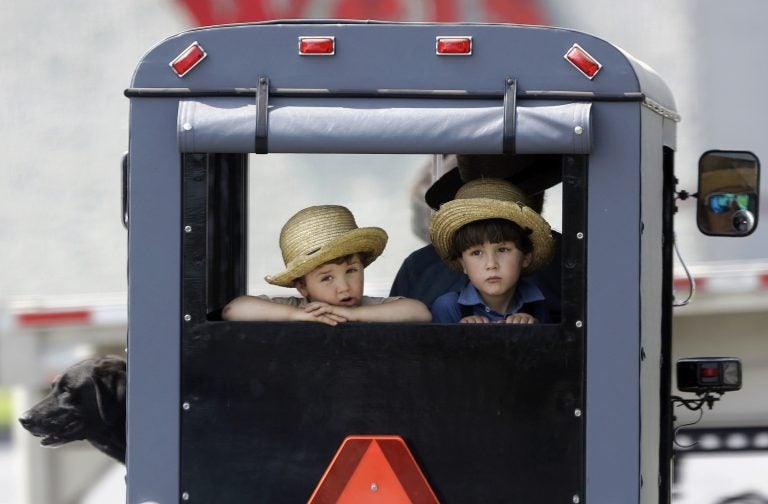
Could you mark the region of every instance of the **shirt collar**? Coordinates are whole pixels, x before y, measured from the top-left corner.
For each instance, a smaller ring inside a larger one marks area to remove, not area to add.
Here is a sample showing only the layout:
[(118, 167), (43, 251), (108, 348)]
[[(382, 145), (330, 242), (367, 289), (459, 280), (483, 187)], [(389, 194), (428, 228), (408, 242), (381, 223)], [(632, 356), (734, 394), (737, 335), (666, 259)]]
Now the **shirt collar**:
[[(527, 303), (544, 300), (545, 298), (541, 291), (535, 283), (527, 278), (521, 278), (518, 282), (515, 295), (506, 314), (498, 314), (504, 316), (518, 312)], [(489, 308), (485, 303), (477, 289), (471, 282), (467, 282), (460, 292), (457, 302), (462, 305), (471, 306), (481, 305), (485, 308)]]

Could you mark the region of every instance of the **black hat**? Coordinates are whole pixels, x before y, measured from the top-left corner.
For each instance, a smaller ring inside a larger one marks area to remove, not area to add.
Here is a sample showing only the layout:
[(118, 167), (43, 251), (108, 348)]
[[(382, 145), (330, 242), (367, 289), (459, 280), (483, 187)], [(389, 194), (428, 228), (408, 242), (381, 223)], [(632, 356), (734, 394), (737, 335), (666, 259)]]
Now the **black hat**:
[(561, 165), (562, 159), (560, 155), (526, 154), (502, 154), (500, 155), (456, 155), (457, 166), (447, 172), (430, 186), (425, 195), (425, 201), (431, 208), (438, 210), (441, 204), (453, 200), (459, 188), (465, 183), (471, 180), (484, 177), (502, 178), (514, 184), (527, 194), (537, 194), (555, 185), (561, 181)]

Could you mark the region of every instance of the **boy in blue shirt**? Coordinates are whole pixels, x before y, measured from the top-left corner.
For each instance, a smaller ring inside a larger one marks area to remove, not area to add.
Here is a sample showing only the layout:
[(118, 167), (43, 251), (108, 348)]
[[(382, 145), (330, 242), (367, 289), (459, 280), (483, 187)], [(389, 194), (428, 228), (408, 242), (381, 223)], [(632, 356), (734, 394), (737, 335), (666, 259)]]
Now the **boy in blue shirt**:
[(506, 180), (487, 178), (470, 181), (461, 187), (453, 200), (442, 205), (430, 222), (430, 238), (440, 257), (454, 270), (464, 272), (468, 277), (468, 282), (460, 292), (449, 292), (437, 298), (432, 306), (433, 322), (450, 323), (486, 323), (490, 322), (523, 323), (548, 322), (543, 295), (536, 285), (523, 277), (540, 269), (551, 260), (554, 252), (554, 242), (549, 224), (531, 208), (528, 196)]

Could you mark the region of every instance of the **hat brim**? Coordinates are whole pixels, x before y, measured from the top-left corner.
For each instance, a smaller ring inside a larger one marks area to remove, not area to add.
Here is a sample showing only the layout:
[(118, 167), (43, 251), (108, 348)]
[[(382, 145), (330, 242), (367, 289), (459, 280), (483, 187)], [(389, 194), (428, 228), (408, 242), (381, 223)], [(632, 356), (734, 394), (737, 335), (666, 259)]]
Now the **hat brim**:
[(523, 228), (531, 229), (530, 237), (533, 247), (530, 264), (522, 270), (523, 274), (527, 275), (539, 270), (552, 260), (554, 253), (554, 242), (549, 224), (536, 212), (529, 207), (512, 202), (486, 198), (469, 198), (450, 201), (442, 205), (439, 211), (434, 215), (430, 224), (430, 238), (436, 250), (443, 260), (453, 269), (461, 271), (459, 260), (449, 257), (456, 232), (463, 226), (473, 222), (489, 219), (504, 219), (514, 222)]
[(365, 254), (366, 256), (363, 266), (366, 267), (381, 255), (389, 238), (383, 229), (376, 227), (364, 227), (355, 229), (335, 238), (309, 254), (298, 256), (288, 263), (283, 271), (274, 275), (269, 275), (264, 278), (270, 284), (286, 287), (293, 287), (296, 280), (306, 275), (319, 266), (339, 258), (356, 253)]
[(757, 181), (756, 173), (754, 169), (735, 168), (733, 169), (723, 169), (703, 171), (700, 176), (699, 185), (699, 193), (703, 194), (721, 190), (729, 190), (737, 188), (751, 189), (755, 191), (755, 185)]
[[(529, 155), (536, 159), (521, 169), (509, 168), (513, 173), (503, 179), (517, 186), (524, 192), (529, 195), (541, 192), (561, 182), (561, 166), (562, 158), (558, 155), (542, 155)], [(426, 203), (435, 210), (439, 209), (442, 204), (454, 199), (458, 189), (468, 180), (462, 180), (458, 167), (450, 170), (432, 184), (427, 190), (424, 197)]]

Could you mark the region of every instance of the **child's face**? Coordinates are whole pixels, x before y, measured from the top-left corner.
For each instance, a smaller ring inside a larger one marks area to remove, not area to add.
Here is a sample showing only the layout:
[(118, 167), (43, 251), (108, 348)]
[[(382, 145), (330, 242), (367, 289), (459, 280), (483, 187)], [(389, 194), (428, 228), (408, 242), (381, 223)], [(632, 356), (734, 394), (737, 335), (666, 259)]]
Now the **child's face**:
[(505, 296), (514, 292), (523, 268), (528, 266), (531, 261), (531, 253), (523, 254), (511, 240), (497, 243), (486, 242), (480, 245), (473, 246), (463, 252), (460, 260), (464, 272), (483, 297), (490, 297)]
[(360, 306), (363, 294), (364, 274), (364, 268), (358, 254), (354, 254), (350, 260), (339, 264), (329, 263), (322, 265), (306, 275), (296, 286), (302, 296), (313, 302), (324, 302), (331, 305), (344, 306)]

